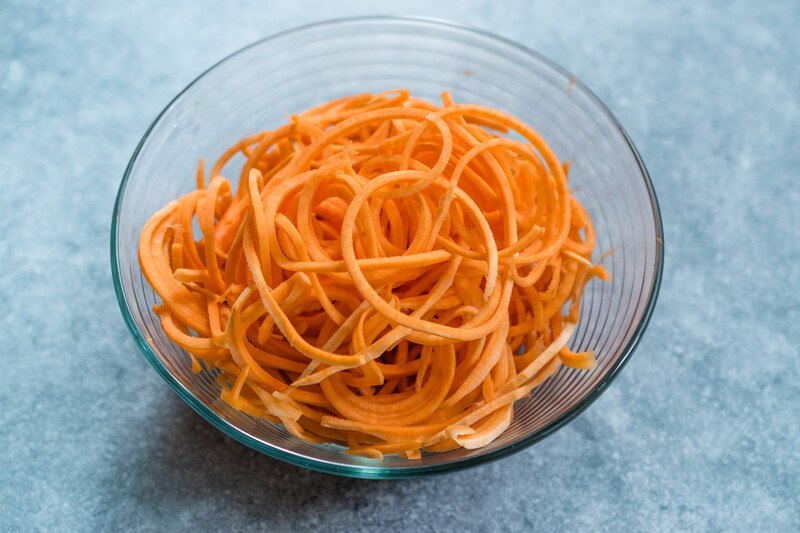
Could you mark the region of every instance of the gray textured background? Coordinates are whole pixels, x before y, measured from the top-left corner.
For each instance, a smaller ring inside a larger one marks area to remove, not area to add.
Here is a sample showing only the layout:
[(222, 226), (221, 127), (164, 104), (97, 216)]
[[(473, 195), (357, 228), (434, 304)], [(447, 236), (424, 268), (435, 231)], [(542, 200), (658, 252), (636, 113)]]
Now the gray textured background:
[(371, 2), (118, 2), (111, 8), (77, 1), (47, 3), (0, 0), (0, 454), (0, 530), (316, 529), (365, 530), (379, 527), (448, 530), (796, 530), (800, 525), (800, 351), (800, 244), (800, 66), (800, 4), (791, 1), (733, 2), (419, 1), (385, 8), (388, 12), (444, 17), (501, 34), (539, 50), (578, 75), (608, 104), (631, 134), (651, 172), (662, 205), (666, 236), (666, 270), (659, 304), (644, 342), (617, 382), (580, 418), (544, 442), (501, 462), (444, 477), (403, 482), (367, 482), (312, 473), (266, 458), (221, 435), (181, 402), (139, 354), (122, 321), (112, 289), (108, 253), (109, 226), (115, 193), (127, 160), (147, 126), (170, 98), (211, 63), (255, 39), (314, 20), (375, 12)]

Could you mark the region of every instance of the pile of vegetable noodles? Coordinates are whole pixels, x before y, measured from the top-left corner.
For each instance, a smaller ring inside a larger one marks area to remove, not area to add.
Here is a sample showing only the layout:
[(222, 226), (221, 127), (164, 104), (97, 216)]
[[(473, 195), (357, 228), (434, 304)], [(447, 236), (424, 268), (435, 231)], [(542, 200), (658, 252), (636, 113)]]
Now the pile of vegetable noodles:
[[(229, 148), (212, 167), (207, 184), (202, 158), (197, 170), (197, 189), (168, 204), (149, 220), (141, 233), (139, 259), (143, 274), (164, 303), (154, 308), (168, 337), (191, 355), (194, 372), (217, 369), (222, 400), (245, 413), (279, 423), (302, 440), (346, 445), (348, 453), (377, 458), (393, 453), (415, 460), (424, 451), (483, 447), (497, 438), (513, 421), (513, 405), (564, 365), (587, 370), (596, 365), (593, 352), (573, 352), (566, 346), (578, 319), (582, 291), (591, 277), (610, 278), (606, 269), (590, 262), (596, 236), (587, 212), (571, 194), (567, 181), (568, 164), (562, 165), (539, 134), (515, 117), (481, 105), (456, 104), (443, 92), (441, 107), (411, 96), (406, 89), (341, 98), (292, 116), (287, 125), (242, 139)], [(222, 171), (237, 153), (244, 160), (235, 193)], [(516, 131), (527, 143), (500, 135)]]

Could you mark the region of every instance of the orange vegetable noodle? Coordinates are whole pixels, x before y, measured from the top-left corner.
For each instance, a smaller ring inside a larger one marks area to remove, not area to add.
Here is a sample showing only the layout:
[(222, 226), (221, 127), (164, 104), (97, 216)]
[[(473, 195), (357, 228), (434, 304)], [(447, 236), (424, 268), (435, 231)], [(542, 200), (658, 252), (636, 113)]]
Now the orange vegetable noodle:
[[(441, 107), (411, 96), (407, 89), (340, 98), (292, 116), (287, 125), (236, 141), (213, 165), (208, 177), (202, 158), (197, 170), (197, 189), (173, 201), (151, 217), (141, 233), (139, 255), (142, 272), (163, 303), (154, 307), (166, 335), (190, 355), (194, 372), (216, 371), (223, 401), (248, 414), (281, 424), (294, 436), (313, 442), (342, 444), (349, 453), (377, 459), (394, 453), (413, 461), (425, 453), (487, 446), (512, 424), (514, 405), (564, 365), (585, 370), (596, 365), (593, 352), (573, 352), (566, 346), (577, 324), (584, 287), (594, 277), (609, 280), (608, 271), (591, 261), (596, 236), (587, 210), (569, 193), (566, 164), (560, 162), (538, 132), (511, 115), (480, 105), (457, 104), (444, 92)], [(225, 176), (234, 157), (245, 160), (234, 186)], [(502, 136), (514, 131), (524, 142)]]

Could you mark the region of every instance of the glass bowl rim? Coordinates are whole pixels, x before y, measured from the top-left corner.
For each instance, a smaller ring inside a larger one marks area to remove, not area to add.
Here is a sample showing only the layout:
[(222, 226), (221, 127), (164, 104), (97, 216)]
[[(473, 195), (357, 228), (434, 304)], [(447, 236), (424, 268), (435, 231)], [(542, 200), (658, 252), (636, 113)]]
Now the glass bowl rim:
[[(659, 204), (650, 176), (638, 151), (626, 131), (605, 104), (574, 75), (546, 56), (514, 41), (487, 31), (468, 27), (454, 22), (427, 17), (391, 16), (359, 16), (318, 21), (273, 34), (249, 44), (229, 54), (205, 70), (175, 96), (170, 101), (152, 122), (137, 145), (127, 165), (115, 199), (110, 236), (110, 246), (112, 275), (118, 303), (126, 325), (142, 353), (159, 374), (183, 400), (207, 421), (231, 438), (259, 452), (294, 465), (325, 473), (368, 479), (384, 479), (418, 477), (446, 473), (494, 461), (522, 450), (549, 436), (573, 420), (589, 407), (618, 375), (637, 347), (648, 325), (658, 298), (664, 267), (663, 225)], [(120, 209), (130, 176), (140, 153), (153, 130), (168, 110), (192, 87), (222, 64), (245, 51), (270, 41), (314, 28), (344, 25), (352, 23), (405, 23), (432, 26), (443, 30), (456, 31), (494, 40), (524, 53), (572, 81), (574, 90), (583, 92), (601, 114), (605, 115), (623, 137), (636, 161), (648, 192), (654, 220), (656, 245), (655, 272), (650, 286), (646, 308), (630, 340), (603, 377), (580, 401), (549, 423), (531, 434), (494, 451), (435, 465), (416, 465), (384, 467), (379, 464), (346, 465), (292, 453), (255, 438), (224, 419), (199, 399), (170, 372), (151, 347), (135, 323), (123, 289), (117, 247)]]

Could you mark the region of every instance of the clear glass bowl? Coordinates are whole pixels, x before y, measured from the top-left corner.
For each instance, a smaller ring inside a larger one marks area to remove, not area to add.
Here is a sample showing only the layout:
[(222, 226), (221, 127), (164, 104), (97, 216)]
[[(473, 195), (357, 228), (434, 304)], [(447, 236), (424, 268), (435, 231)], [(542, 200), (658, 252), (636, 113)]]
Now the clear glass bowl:
[[(535, 52), (500, 37), (442, 22), (399, 18), (359, 18), (313, 24), (262, 40), (237, 52), (210, 68), (177, 96), (156, 119), (136, 148), (120, 185), (111, 230), (112, 271), (119, 304), (130, 331), (149, 362), (190, 406), (227, 435), (268, 455), (302, 466), (335, 474), (368, 478), (400, 478), (451, 471), (501, 458), (541, 440), (575, 418), (595, 400), (620, 371), (641, 338), (655, 304), (663, 263), (662, 227), (656, 197), (646, 169), (628, 136), (606, 107), (570, 73)], [(219, 388), (209, 373), (192, 374), (189, 358), (164, 335), (151, 308), (158, 300), (141, 274), (137, 259), (138, 236), (147, 219), (170, 200), (194, 188), (194, 166), (200, 155), (212, 160), (238, 138), (285, 123), (287, 115), (337, 97), (369, 91), (376, 92), (398, 87), (411, 89), (413, 95), (437, 101), (441, 90), (450, 89), (456, 101), (488, 105), (509, 112), (537, 128), (562, 160), (575, 161), (570, 174), (571, 185), (592, 216), (597, 230), (597, 254), (617, 249), (605, 262), (613, 277), (610, 283), (595, 281), (588, 285), (578, 329), (571, 343), (573, 350), (595, 349), (599, 366), (590, 372), (564, 368), (526, 399), (516, 404), (513, 425), (487, 448), (425, 455), (420, 461), (390, 457), (381, 461), (345, 455), (338, 446), (309, 444), (289, 435), (282, 427), (240, 413), (218, 399)]]

